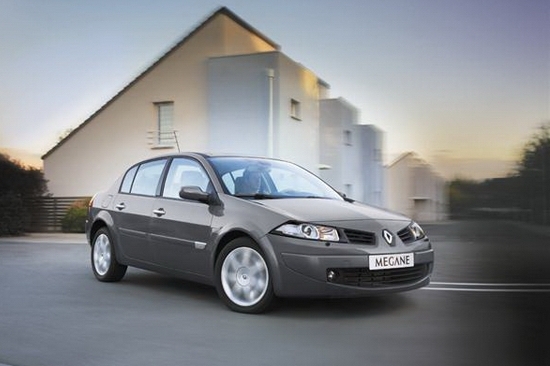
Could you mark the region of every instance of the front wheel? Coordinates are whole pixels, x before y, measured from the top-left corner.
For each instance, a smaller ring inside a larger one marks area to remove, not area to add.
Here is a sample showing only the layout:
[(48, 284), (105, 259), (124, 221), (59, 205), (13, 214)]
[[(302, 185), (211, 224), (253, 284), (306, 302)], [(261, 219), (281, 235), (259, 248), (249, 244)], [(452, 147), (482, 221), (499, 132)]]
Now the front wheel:
[(127, 269), (127, 266), (119, 264), (116, 259), (114, 245), (109, 231), (105, 228), (101, 228), (96, 233), (92, 242), (91, 255), (91, 262), (94, 275), (99, 281), (106, 282), (116, 282), (121, 280), (125, 274)]
[(216, 288), (219, 296), (231, 310), (244, 313), (260, 313), (266, 310), (271, 303), (274, 297), (270, 272), (261, 250), (255, 242), (248, 238), (236, 238), (223, 248), (216, 262), (215, 271), (215, 278)]

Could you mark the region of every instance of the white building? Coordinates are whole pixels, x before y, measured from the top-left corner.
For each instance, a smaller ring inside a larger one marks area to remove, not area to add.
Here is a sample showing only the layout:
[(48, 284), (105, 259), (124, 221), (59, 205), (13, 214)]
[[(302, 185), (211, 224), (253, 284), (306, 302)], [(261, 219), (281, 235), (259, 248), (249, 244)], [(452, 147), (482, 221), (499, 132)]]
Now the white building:
[(359, 111), (341, 97), (336, 99), (325, 99), (320, 101), (320, 108), (321, 114), (320, 119), (321, 145), (320, 154), (322, 165), (320, 175), (324, 180), (331, 183), (333, 187), (351, 197), (367, 203), (381, 207), (385, 205), (384, 188), (384, 169), (382, 160), (383, 140), (383, 133), (372, 125), (359, 125)]
[(320, 162), (319, 157), (319, 99), (326, 94), (325, 88), (329, 87), (310, 71), (278, 51), (257, 54), (219, 57), (208, 59), (208, 100), (209, 150), (235, 152), (251, 155), (269, 156), (290, 160), (316, 172)]
[(447, 219), (448, 205), (448, 199), (447, 186), (445, 180), (436, 173), (429, 164), (417, 156), (415, 153), (409, 152), (402, 155), (387, 167), (387, 182), (388, 208), (406, 215), (420, 222), (438, 221)]
[(353, 198), (375, 204), (383, 204), (383, 169), (380, 157), (381, 133), (371, 126), (358, 125), (358, 111), (342, 99), (329, 99), (329, 86), (311, 71), (282, 53), (279, 46), (224, 7), (215, 12), (64, 139), (43, 156), (45, 176), (52, 196), (88, 196), (107, 187), (131, 164), (145, 158), (178, 151), (222, 152), (275, 157), (293, 161), (318, 174), (320, 167), (329, 167), (321, 173), (334, 187), (348, 193)]

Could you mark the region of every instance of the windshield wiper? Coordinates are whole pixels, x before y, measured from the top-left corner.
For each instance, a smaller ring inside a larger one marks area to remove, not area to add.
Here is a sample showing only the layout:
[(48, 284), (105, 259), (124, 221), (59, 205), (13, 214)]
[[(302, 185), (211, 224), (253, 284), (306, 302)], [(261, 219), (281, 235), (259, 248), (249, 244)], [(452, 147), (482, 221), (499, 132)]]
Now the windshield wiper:
[(254, 194), (236, 194), (233, 196), (241, 198), (260, 199), (274, 199), (281, 198), (280, 196), (276, 196), (268, 194), (258, 193)]

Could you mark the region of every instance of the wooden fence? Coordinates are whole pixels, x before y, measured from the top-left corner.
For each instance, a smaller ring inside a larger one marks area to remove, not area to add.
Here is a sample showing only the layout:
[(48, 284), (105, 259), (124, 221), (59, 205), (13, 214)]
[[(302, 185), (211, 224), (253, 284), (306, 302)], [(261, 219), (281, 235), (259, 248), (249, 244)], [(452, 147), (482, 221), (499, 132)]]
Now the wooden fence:
[(70, 207), (77, 202), (90, 199), (90, 197), (40, 197), (26, 203), (27, 208), (30, 215), (29, 222), (25, 224), (27, 232), (62, 232), (62, 221)]

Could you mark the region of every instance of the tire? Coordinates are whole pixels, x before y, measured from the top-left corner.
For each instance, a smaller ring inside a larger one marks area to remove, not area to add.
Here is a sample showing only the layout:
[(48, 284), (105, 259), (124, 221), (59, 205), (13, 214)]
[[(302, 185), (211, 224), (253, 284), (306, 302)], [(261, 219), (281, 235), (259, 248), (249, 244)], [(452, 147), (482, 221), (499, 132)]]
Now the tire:
[(222, 250), (216, 262), (215, 269), (215, 283), (218, 294), (222, 301), (233, 311), (244, 313), (260, 313), (266, 311), (269, 307), (274, 299), (274, 295), (271, 277), (268, 265), (261, 250), (257, 244), (249, 238), (241, 237), (229, 242)]
[(114, 244), (113, 240), (107, 228), (103, 227), (97, 231), (92, 242), (91, 253), (91, 261), (93, 273), (98, 280), (104, 282), (118, 282), (123, 278), (127, 270), (127, 266), (119, 264), (116, 259)]

